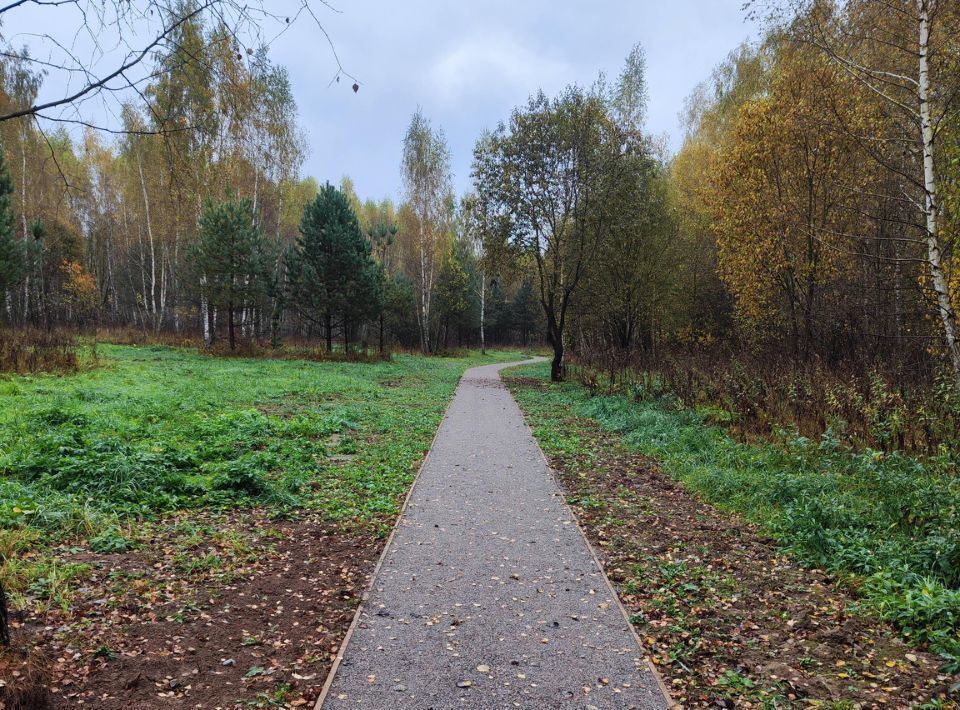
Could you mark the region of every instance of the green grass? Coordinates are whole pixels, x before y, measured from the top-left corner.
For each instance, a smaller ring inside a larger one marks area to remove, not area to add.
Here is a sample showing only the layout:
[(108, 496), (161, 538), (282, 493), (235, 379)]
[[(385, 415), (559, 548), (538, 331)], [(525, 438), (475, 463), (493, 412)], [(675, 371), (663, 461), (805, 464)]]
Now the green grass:
[[(659, 460), (670, 474), (720, 508), (735, 511), (764, 527), (787, 551), (808, 564), (842, 574), (859, 590), (859, 607), (898, 625), (905, 637), (944, 656), (948, 670), (960, 671), (960, 476), (937, 460), (926, 462), (897, 454), (849, 450), (828, 432), (820, 442), (785, 433), (770, 442), (739, 443), (719, 427), (708, 425), (702, 416), (668, 397), (593, 395), (581, 385), (566, 383), (513, 389), (530, 418), (538, 439), (548, 453), (570, 452), (578, 447), (578, 435), (563, 427), (563, 418), (571, 413), (597, 421), (603, 429), (620, 434), (626, 446)], [(516, 373), (547, 380), (546, 366), (525, 366)]]
[(460, 375), (467, 366), (518, 358), (515, 352), (456, 358), (428, 358), (400, 355), (390, 363), (360, 364), (258, 359), (222, 359), (166, 347), (102, 346), (98, 348), (103, 367), (68, 376), (11, 376), (0, 378), (0, 538), (0, 548), (14, 553), (24, 531), (40, 531), (46, 540), (85, 535), (100, 552), (121, 552), (129, 545), (121, 531), (123, 521), (194, 507), (270, 506), (280, 513), (296, 506), (320, 510), (331, 519), (388, 525), (412, 479)]

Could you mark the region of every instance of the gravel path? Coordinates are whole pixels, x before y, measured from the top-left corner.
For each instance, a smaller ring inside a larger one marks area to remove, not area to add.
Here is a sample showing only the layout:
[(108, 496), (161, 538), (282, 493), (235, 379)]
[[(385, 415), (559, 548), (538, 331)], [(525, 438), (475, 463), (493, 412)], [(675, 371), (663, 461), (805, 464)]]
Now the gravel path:
[(554, 481), (516, 403), (500, 381), (499, 370), (508, 364), (470, 369), (462, 379), (381, 564), (322, 705), (326, 708), (414, 709), (477, 708), (666, 708), (666, 701), (609, 586)]

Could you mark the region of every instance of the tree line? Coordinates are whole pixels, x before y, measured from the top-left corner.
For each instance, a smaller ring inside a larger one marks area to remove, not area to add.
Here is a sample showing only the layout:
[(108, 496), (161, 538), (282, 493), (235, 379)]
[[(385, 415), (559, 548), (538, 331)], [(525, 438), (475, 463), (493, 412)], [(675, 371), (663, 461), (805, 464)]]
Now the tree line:
[[(208, 344), (220, 336), (278, 342), (287, 335), (319, 338), (329, 347), (409, 347), (428, 351), (491, 342), (548, 342), (553, 350), (553, 376), (562, 379), (569, 358), (636, 364), (678, 350), (738, 349), (796, 361), (879, 363), (897, 372), (928, 372), (941, 366), (960, 378), (956, 314), (960, 271), (953, 266), (960, 197), (960, 7), (940, 0), (781, 0), (749, 5), (767, 28), (760, 41), (737, 48), (689, 97), (684, 111), (685, 139), (675, 156), (645, 129), (647, 98), (644, 54), (634, 47), (619, 74), (549, 96), (540, 91), (476, 141), (470, 194), (455, 196), (444, 132), (418, 110), (404, 136), (400, 164), (403, 201), (360, 199), (348, 178), (337, 188), (299, 177), (305, 148), (287, 75), (262, 49), (243, 54), (228, 29), (197, 19), (185, 22), (157, 56), (153, 78), (138, 102), (124, 106), (122, 136), (110, 143), (90, 131), (80, 144), (27, 118), (0, 123), (9, 178), (0, 188), (9, 213), (0, 223), (0, 276), (5, 321), (19, 325), (133, 325), (147, 331), (202, 332)], [(8, 110), (33, 104), (41, 80), (12, 52), (0, 62), (0, 98)]]
[(886, 362), (903, 372), (943, 364), (960, 379), (955, 313), (960, 301), (954, 255), (957, 232), (958, 126), (960, 87), (960, 6), (937, 0), (827, 2), (818, 0), (753, 5), (753, 12), (769, 21), (767, 34), (758, 44), (739, 47), (689, 99), (686, 111), (687, 137), (670, 168), (686, 252), (699, 250), (711, 267), (701, 287), (700, 331), (714, 337), (731, 330), (748, 342), (781, 342), (786, 353), (800, 360)]
[[(30, 114), (0, 122), (4, 167), (0, 190), (0, 284), (2, 321), (15, 327), (134, 327), (148, 333), (201, 333), (207, 346), (222, 336), (233, 349), (241, 339), (279, 343), (285, 335), (321, 339), (329, 347), (418, 347), (428, 352), (486, 342), (529, 342), (539, 338), (539, 322), (529, 283), (486, 272), (476, 243), (468, 234), (466, 210), (452, 191), (449, 152), (442, 132), (417, 112), (402, 146), (403, 202), (361, 200), (347, 177), (337, 189), (300, 175), (306, 149), (286, 69), (271, 62), (265, 47), (243, 51), (230, 27), (190, 13), (159, 46), (147, 86), (122, 108), (122, 124), (114, 141), (91, 128), (78, 141), (63, 127), (52, 132)], [(26, 52), (8, 52), (0, 59), (0, 109), (7, 115), (35, 105), (43, 78)]]
[(549, 339), (554, 349), (553, 376), (562, 377), (567, 350), (581, 360), (646, 364), (664, 351), (724, 349), (761, 353), (771, 361), (880, 364), (897, 373), (931, 372), (942, 365), (960, 382), (956, 317), (960, 271), (955, 266), (960, 176), (960, 5), (936, 0), (787, 0), (749, 5), (767, 29), (759, 42), (738, 47), (690, 96), (684, 110), (685, 140), (679, 153), (669, 157), (642, 128), (646, 101), (642, 52), (635, 48), (616, 82), (600, 76), (592, 87), (570, 87), (553, 98), (539, 93), (476, 144), (473, 178), (488, 249), (535, 275)]

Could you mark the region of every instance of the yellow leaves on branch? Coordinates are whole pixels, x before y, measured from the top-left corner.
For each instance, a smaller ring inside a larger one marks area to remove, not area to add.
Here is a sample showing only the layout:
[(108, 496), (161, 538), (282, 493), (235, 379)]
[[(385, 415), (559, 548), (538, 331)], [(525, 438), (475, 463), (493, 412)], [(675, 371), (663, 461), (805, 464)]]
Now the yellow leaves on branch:
[(858, 203), (866, 175), (852, 139), (826, 118), (825, 105), (852, 117), (857, 108), (849, 99), (850, 86), (827, 66), (797, 49), (784, 49), (768, 93), (744, 103), (726, 140), (717, 152), (710, 178), (702, 189), (705, 202), (710, 205), (717, 240), (720, 276), (735, 297), (739, 317), (758, 324), (798, 326), (800, 320), (813, 318), (829, 296), (831, 283), (854, 267), (852, 242), (856, 238)]
[(64, 260), (60, 267), (65, 278), (64, 289), (68, 299), (72, 304), (78, 307), (90, 307), (96, 305), (98, 289), (95, 277), (79, 262)]

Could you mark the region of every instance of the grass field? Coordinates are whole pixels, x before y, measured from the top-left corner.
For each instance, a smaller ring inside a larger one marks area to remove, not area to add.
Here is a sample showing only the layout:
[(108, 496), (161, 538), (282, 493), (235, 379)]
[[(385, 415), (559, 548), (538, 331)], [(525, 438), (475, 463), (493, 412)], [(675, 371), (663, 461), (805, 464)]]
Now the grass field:
[[(907, 640), (940, 655), (948, 672), (960, 671), (960, 478), (942, 462), (846, 448), (828, 434), (818, 442), (784, 432), (769, 442), (741, 443), (728, 436), (721, 427), (706, 424), (706, 417), (671, 398), (593, 394), (576, 383), (515, 388), (515, 394), (531, 418), (537, 437), (548, 454), (575, 454), (580, 440), (565, 418), (571, 414), (589, 419), (618, 437), (628, 449), (656, 459), (669, 474), (720, 509), (740, 513), (773, 537), (781, 548), (805, 563), (844, 576), (861, 609), (895, 624)], [(546, 380), (548, 369), (541, 365), (520, 368), (513, 373)]]
[(122, 552), (138, 543), (130, 538), (130, 521), (185, 509), (266, 506), (276, 517), (293, 508), (315, 509), (327, 518), (386, 529), (409, 485), (462, 371), (470, 365), (518, 356), (501, 353), (465, 358), (424, 358), (400, 355), (387, 364), (345, 364), (279, 360), (219, 359), (167, 347), (100, 346), (101, 366), (73, 376), (6, 377), (0, 380), (0, 555), (4, 559), (0, 577), (22, 606), (22, 596), (44, 573), (43, 558), (24, 554), (73, 537), (97, 552)]
[(475, 365), (521, 358), (516, 352), (443, 358), (396, 355), (391, 362), (340, 363), (285, 359), (220, 358), (169, 347), (100, 345), (95, 365), (70, 375), (0, 377), (0, 578), (11, 600), (13, 646), (0, 656), (0, 706), (27, 707), (81, 703), (104, 710), (154, 706), (159, 695), (165, 707), (298, 707), (314, 702), (354, 613), (380, 550), (462, 372)]

